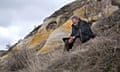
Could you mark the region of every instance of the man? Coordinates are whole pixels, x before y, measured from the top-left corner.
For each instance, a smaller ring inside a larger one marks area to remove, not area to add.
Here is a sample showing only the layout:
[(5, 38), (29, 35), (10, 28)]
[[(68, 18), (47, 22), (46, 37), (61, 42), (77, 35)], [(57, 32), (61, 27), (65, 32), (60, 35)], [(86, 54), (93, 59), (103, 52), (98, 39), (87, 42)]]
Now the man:
[(81, 20), (79, 17), (75, 16), (74, 15), (71, 19), (73, 23), (72, 26), (72, 32), (69, 38), (63, 38), (63, 39), (65, 42), (65, 47), (67, 48), (65, 48), (68, 52), (71, 48), (72, 50), (72, 47), (77, 37), (78, 38), (79, 38), (82, 43), (83, 43), (89, 40), (94, 37), (93, 33), (90, 27), (90, 23), (89, 25), (86, 21)]

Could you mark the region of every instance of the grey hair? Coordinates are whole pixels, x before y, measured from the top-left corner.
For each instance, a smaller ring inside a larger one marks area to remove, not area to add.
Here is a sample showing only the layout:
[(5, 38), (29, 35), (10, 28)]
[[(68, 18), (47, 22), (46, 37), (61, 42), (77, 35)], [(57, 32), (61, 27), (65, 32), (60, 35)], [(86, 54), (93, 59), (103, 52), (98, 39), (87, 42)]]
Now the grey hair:
[(72, 16), (71, 19), (78, 19), (79, 21), (80, 17), (76, 16)]

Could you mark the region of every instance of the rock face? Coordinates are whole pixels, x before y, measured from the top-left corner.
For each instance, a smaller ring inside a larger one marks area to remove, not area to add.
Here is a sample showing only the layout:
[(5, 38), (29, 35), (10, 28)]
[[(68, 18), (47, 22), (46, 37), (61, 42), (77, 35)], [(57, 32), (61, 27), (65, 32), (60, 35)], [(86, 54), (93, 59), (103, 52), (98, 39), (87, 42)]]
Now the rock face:
[(50, 62), (50, 63), (46, 68), (46, 69), (40, 71), (43, 72), (119, 72), (120, 70), (120, 62), (119, 64), (120, 58), (120, 32), (119, 34), (120, 28), (120, 12), (120, 8), (118, 11), (114, 12), (111, 16), (103, 18), (104, 19), (99, 20), (95, 26), (93, 28), (94, 32), (97, 36), (96, 38), (92, 39), (86, 43), (81, 45), (80, 47), (78, 46), (74, 48), (78, 48), (77, 49), (70, 53), (66, 55), (61, 55), (63, 56), (55, 60)]
[[(119, 10), (112, 15), (106, 19), (102, 19), (98, 21), (98, 22), (93, 28), (94, 33), (98, 36), (104, 36), (115, 40), (120, 41), (120, 19), (119, 21), (120, 17), (119, 13), (120, 15), (120, 10)], [(118, 43), (119, 43), (119, 42), (118, 41)]]
[[(68, 19), (73, 15), (79, 16), (80, 18), (89, 22), (89, 21), (96, 20), (96, 21), (103, 17), (111, 15), (112, 13), (118, 9), (118, 7), (116, 6), (111, 5), (111, 1), (109, 0), (77, 0), (73, 2), (67, 5), (66, 5), (59, 10), (54, 13), (49, 17), (47, 17), (41, 25), (37, 27), (22, 40), (20, 41), (12, 47), (10, 49), (4, 57), (2, 58), (10, 56), (25, 48), (36, 49), (38, 54), (45, 54), (50, 53), (54, 51), (56, 51), (56, 49), (62, 49), (64, 48), (64, 44), (62, 40), (63, 37), (68, 37), (70, 35), (71, 31), (71, 24), (72, 24), (71, 20)], [(97, 22), (93, 23), (93, 26), (97, 24), (95, 23)]]

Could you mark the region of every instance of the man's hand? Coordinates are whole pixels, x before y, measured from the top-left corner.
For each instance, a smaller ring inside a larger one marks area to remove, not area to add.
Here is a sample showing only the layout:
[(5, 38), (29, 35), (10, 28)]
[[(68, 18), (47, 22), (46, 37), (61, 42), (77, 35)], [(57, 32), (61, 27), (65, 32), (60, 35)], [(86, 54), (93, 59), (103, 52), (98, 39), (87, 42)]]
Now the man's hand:
[(71, 36), (68, 38), (72, 39), (75, 39), (75, 36)]
[(76, 37), (73, 36), (69, 37), (69, 38), (68, 42), (71, 43), (72, 43), (75, 38)]

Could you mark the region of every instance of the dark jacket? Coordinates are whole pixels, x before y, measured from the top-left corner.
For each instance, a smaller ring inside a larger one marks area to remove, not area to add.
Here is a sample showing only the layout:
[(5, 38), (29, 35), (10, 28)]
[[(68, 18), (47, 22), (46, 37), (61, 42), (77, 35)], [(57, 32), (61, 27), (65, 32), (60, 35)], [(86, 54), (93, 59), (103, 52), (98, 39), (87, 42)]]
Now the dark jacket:
[(76, 26), (72, 25), (72, 31), (71, 36), (79, 37), (82, 42), (85, 42), (89, 40), (89, 39), (94, 37), (94, 35), (92, 31), (90, 26), (86, 21), (80, 20), (78, 26)]

